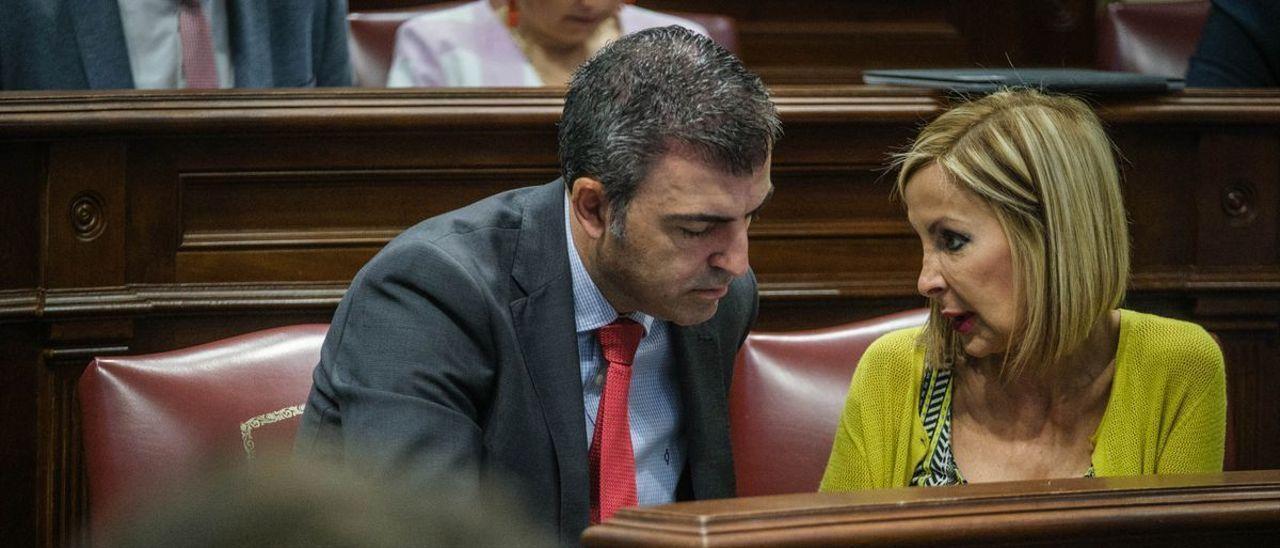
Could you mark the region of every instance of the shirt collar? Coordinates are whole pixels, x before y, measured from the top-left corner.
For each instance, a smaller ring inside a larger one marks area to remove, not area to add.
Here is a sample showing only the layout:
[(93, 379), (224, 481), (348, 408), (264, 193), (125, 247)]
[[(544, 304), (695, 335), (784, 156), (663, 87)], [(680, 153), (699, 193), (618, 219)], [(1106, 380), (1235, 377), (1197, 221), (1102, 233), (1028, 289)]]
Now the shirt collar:
[[(571, 228), (569, 211), (571, 206), (567, 190), (565, 195), (564, 218), (565, 230), (572, 277), (572, 288), (574, 300), (576, 333), (593, 331), (613, 322), (619, 315), (608, 302), (589, 275), (576, 249)], [(644, 327), (646, 334), (650, 331), (655, 318), (650, 315), (637, 311), (625, 315)]]

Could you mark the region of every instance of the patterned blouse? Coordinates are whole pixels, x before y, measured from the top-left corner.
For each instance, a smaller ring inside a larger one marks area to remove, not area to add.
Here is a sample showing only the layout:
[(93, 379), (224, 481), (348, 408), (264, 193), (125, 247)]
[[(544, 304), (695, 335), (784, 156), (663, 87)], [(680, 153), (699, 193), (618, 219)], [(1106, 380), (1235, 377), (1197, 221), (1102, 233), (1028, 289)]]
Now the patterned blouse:
[[(951, 447), (951, 426), (952, 394), (951, 385), (952, 371), (927, 367), (921, 384), (920, 405), (919, 411), (928, 440), (928, 450), (925, 457), (917, 465), (911, 479), (911, 486), (933, 486), (967, 484), (954, 459)], [(1084, 477), (1095, 477), (1095, 471), (1091, 464)]]

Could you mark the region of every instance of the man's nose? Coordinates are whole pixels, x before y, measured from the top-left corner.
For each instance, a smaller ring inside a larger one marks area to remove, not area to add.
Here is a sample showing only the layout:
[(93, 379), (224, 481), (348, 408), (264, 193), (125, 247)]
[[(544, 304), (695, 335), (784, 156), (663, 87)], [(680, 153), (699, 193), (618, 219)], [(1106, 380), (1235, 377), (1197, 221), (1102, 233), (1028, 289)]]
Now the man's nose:
[(734, 227), (726, 246), (723, 250), (712, 255), (710, 261), (711, 266), (725, 271), (736, 277), (744, 275), (749, 267), (749, 249), (748, 228), (745, 222), (738, 226)]

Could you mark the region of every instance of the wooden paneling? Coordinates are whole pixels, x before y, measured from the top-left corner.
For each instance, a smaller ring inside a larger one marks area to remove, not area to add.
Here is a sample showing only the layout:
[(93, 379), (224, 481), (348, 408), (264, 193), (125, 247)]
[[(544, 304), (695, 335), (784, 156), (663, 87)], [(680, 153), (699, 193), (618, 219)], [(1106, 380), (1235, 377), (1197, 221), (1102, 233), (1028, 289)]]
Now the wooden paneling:
[[(180, 202), (178, 207), (181, 226), (174, 262), (176, 281), (194, 283), (227, 281), (248, 282), (282, 280), (317, 281), (350, 279), (364, 262), (393, 236), (419, 220), (455, 209), (523, 182), (530, 184), (557, 178), (555, 169), (477, 168), (469, 170), (447, 169), (369, 169), (345, 171), (298, 171), (194, 173), (178, 174)], [(227, 272), (236, 272), (233, 279), (226, 278)]]
[(42, 243), (40, 225), (41, 186), (30, 184), (12, 184), (11, 181), (37, 181), (43, 179), (46, 147), (32, 143), (12, 143), (0, 148), (0, 234), (9, 235), (0, 239), (0, 290), (35, 286), (39, 284), (40, 270), (38, 260), (40, 254), (38, 250)]
[[(1264, 131), (1220, 132), (1204, 136), (1200, 142), (1199, 152), (1201, 169), (1212, 174), (1216, 184), (1197, 187), (1194, 195), (1198, 213), (1199, 237), (1196, 243), (1197, 263), (1228, 269), (1278, 259), (1277, 250), (1277, 217), (1266, 213), (1280, 203), (1280, 190), (1274, 182), (1280, 179), (1280, 134)], [(1243, 156), (1254, 159), (1248, 162), (1235, 162), (1231, 160)]]
[(651, 546), (760, 547), (880, 545), (903, 546), (1122, 546), (1252, 546), (1280, 535), (1280, 471), (1204, 475), (1098, 478), (983, 484), (955, 487), (883, 489), (858, 492), (787, 495), (690, 502), (620, 510), (612, 521), (587, 529), (583, 541), (586, 546), (632, 547)]
[(85, 287), (122, 285), (125, 280), (123, 257), (125, 214), (123, 205), (126, 190), (124, 164), (126, 157), (125, 144), (119, 141), (65, 141), (48, 147), (47, 196), (45, 252), (66, 260), (44, 263), (44, 284), (48, 287)]
[[(497, 191), (551, 180), (557, 173), (555, 129), (562, 101), (555, 91), (238, 90), (222, 92), (34, 93), (0, 96), (1, 252), (6, 262), (0, 280), (0, 423), (3, 432), (4, 537), (52, 547), (75, 541), (84, 506), (73, 390), (78, 373), (91, 355), (167, 350), (275, 325), (327, 320), (356, 270), (393, 235), (424, 218)], [(1099, 100), (1100, 111), (1120, 150), (1136, 260), (1128, 307), (1197, 321), (1218, 335), (1229, 363), (1230, 412), (1235, 429), (1233, 468), (1280, 468), (1280, 400), (1269, 396), (1280, 381), (1280, 227), (1280, 92), (1193, 92), (1162, 97)], [(914, 291), (921, 250), (898, 205), (888, 199), (893, 176), (883, 171), (890, 153), (904, 146), (918, 126), (944, 109), (946, 98), (918, 90), (854, 87), (779, 87), (774, 90), (787, 133), (775, 151), (772, 178), (778, 190), (752, 230), (752, 262), (762, 285), (761, 330), (819, 327), (918, 306), (924, 301)], [(98, 203), (76, 205), (86, 195)]]
[(0, 323), (0, 432), (4, 433), (0, 445), (0, 465), (4, 471), (0, 476), (0, 511), (0, 538), (16, 546), (50, 545), (37, 542), (37, 531), (47, 530), (40, 518), (48, 515), (40, 510), (55, 497), (63, 498), (64, 492), (55, 492), (42, 482), (43, 468), (39, 448), (42, 439), (54, 433), (40, 431), (37, 424), (39, 418), (37, 384), (44, 375), (39, 354), (38, 325), (33, 321), (17, 323)]
[[(1176, 266), (1191, 263), (1195, 257), (1195, 240), (1187, 237), (1187, 230), (1196, 227), (1197, 210), (1195, 199), (1169, 200), (1170, 195), (1191, 196), (1198, 184), (1198, 155), (1186, 153), (1198, 147), (1199, 132), (1193, 128), (1137, 127), (1121, 126), (1111, 132), (1120, 154), (1119, 160), (1127, 207), (1131, 221), (1131, 237), (1134, 241), (1161, 242), (1161, 245), (1134, 247), (1131, 259), (1135, 270)], [(1162, 135), (1161, 146), (1152, 146), (1148, 141), (1149, 135), (1157, 132)], [(1143, 205), (1161, 203), (1157, 209)], [(1151, 166), (1162, 166), (1158, 170)]]

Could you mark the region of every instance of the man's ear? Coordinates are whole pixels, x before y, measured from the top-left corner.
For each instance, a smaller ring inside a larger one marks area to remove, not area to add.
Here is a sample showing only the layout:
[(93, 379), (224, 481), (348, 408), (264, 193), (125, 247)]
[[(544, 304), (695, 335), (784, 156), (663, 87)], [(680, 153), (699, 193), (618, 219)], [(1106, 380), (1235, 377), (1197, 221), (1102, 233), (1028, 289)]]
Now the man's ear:
[(602, 236), (608, 225), (608, 206), (603, 184), (598, 180), (588, 177), (580, 177), (573, 182), (570, 200), (571, 212), (587, 235), (593, 239), (598, 239)]

